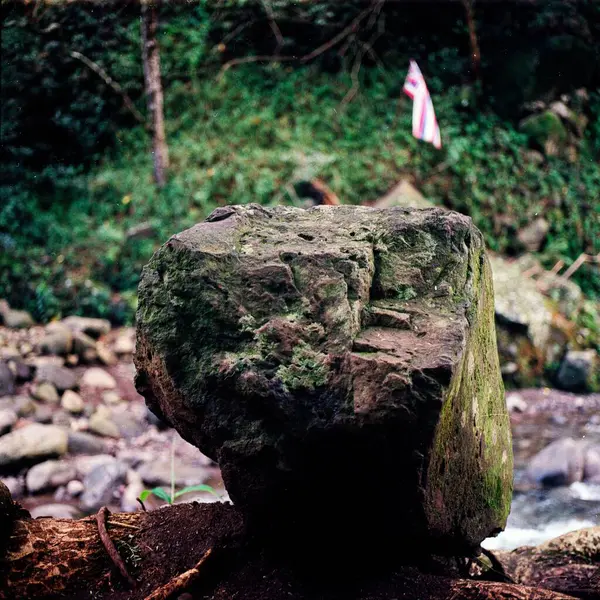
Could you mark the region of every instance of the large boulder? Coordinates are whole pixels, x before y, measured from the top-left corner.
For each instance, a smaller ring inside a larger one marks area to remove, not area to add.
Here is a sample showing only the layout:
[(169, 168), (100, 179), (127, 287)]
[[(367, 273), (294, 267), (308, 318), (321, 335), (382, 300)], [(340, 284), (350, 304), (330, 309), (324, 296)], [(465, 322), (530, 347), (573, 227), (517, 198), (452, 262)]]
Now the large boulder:
[[(136, 349), (137, 385), (152, 411), (220, 464), (230, 497), (260, 529), (307, 539), (353, 547), (384, 536), (408, 551), (413, 540), (435, 539), (439, 552), (470, 548), (504, 527), (509, 510), (512, 487), (511, 437), (496, 348), (492, 278), (481, 235), (468, 217), (438, 209), (419, 210), (321, 206), (308, 210), (251, 206), (218, 208), (205, 222), (172, 237), (150, 260), (140, 283)], [(367, 480), (378, 483), (379, 493), (361, 494)]]

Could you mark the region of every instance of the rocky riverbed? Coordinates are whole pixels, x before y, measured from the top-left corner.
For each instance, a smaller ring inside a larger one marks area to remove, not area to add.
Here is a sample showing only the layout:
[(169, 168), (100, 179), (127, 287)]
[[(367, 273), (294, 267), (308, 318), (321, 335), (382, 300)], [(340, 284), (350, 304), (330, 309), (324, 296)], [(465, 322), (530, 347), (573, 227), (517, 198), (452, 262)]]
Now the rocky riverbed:
[[(141, 509), (137, 499), (143, 490), (161, 486), (170, 492), (172, 478), (177, 489), (204, 483), (212, 486), (220, 498), (227, 499), (217, 466), (148, 411), (133, 384), (134, 329), (128, 328), (113, 329), (106, 321), (73, 318), (44, 327), (32, 326), (19, 329), (0, 327), (0, 475), (18, 501), (35, 516), (77, 517), (92, 513), (105, 504), (114, 510), (133, 511)], [(515, 494), (507, 528), (499, 537), (485, 542), (488, 548), (508, 548), (537, 543), (573, 529), (600, 524), (600, 394), (578, 395), (545, 388), (507, 393), (513, 431), (515, 459)], [(216, 501), (215, 495), (205, 492), (191, 492), (178, 500)], [(357, 474), (357, 487), (369, 487), (368, 474)], [(162, 502), (152, 495), (145, 503), (154, 507)]]

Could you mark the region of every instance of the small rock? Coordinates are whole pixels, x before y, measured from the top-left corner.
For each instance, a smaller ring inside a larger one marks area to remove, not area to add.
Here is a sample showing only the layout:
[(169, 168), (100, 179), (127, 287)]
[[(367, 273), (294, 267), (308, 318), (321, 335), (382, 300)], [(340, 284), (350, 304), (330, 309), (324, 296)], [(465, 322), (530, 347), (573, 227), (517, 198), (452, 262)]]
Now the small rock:
[(107, 451), (106, 443), (100, 438), (92, 434), (81, 432), (69, 432), (68, 437), (68, 450), (70, 454), (102, 454)]
[(6, 434), (0, 438), (0, 467), (10, 467), (15, 466), (25, 461), (38, 461), (55, 456), (60, 456), (66, 453), (68, 445), (68, 435), (66, 430), (53, 425), (30, 424)]
[(175, 483), (178, 487), (184, 487), (204, 483), (210, 478), (210, 474), (206, 469), (199, 465), (186, 464), (178, 460), (175, 465), (173, 474), (169, 460), (159, 459), (154, 461), (144, 463), (137, 468), (137, 472), (146, 484), (150, 486), (169, 486), (173, 475)]
[(33, 376), (33, 370), (31, 366), (23, 362), (19, 359), (9, 361), (9, 366), (15, 375), (16, 381), (21, 382), (25, 382), (31, 380)]
[(71, 331), (83, 333), (94, 338), (97, 338), (110, 332), (111, 328), (110, 321), (103, 319), (82, 317), (78, 316), (71, 316), (62, 320), (62, 324), (69, 328)]
[(115, 354), (106, 346), (102, 342), (98, 342), (96, 346), (96, 351), (98, 359), (105, 365), (110, 366), (116, 364), (117, 358)]
[(115, 353), (119, 355), (123, 355), (132, 354), (135, 350), (135, 337), (134, 330), (130, 329), (120, 335), (115, 341), (113, 348)]
[(67, 483), (66, 489), (69, 496), (74, 497), (78, 497), (84, 491), (84, 486), (82, 482), (78, 480), (74, 479)]
[(32, 518), (49, 517), (60, 519), (77, 519), (82, 516), (81, 512), (75, 507), (68, 504), (51, 503), (38, 506), (34, 508), (30, 511)]
[(79, 363), (79, 356), (75, 354), (71, 354), (66, 357), (66, 364), (71, 367), (76, 367)]
[(600, 443), (587, 447), (584, 459), (584, 466), (583, 481), (600, 484)]
[(61, 502), (65, 501), (69, 499), (69, 495), (68, 494), (65, 486), (61, 486), (56, 489), (56, 490), (53, 496), (54, 500), (57, 502)]
[(80, 479), (84, 479), (93, 469), (100, 465), (112, 464), (119, 462), (114, 456), (107, 454), (96, 454), (98, 455), (84, 456), (79, 456), (74, 459), (74, 462), (77, 473), (77, 477)]
[(49, 405), (43, 404), (36, 406), (36, 410), (33, 416), (33, 418), (36, 422), (44, 424), (48, 424), (52, 423), (53, 419), (54, 411)]
[(0, 348), (0, 360), (5, 361), (12, 359), (16, 359), (21, 357), (21, 355), (17, 348), (13, 346), (5, 346)]
[(0, 410), (0, 435), (3, 435), (11, 430), (11, 429), (17, 421), (18, 417), (15, 411), (11, 409), (6, 408)]
[(45, 382), (53, 384), (59, 392), (63, 392), (68, 389), (73, 389), (77, 387), (77, 377), (72, 371), (64, 367), (51, 364), (44, 365), (39, 365), (36, 370), (35, 381), (39, 383)]
[(130, 469), (127, 473), (127, 480), (126, 478), (127, 485), (123, 493), (121, 500), (121, 509), (125, 512), (135, 512), (140, 506), (137, 499), (145, 488), (142, 480), (138, 473)]
[(573, 391), (584, 391), (589, 389), (592, 376), (595, 372), (598, 356), (594, 348), (589, 350), (579, 351), (570, 350), (565, 355), (558, 371), (556, 384), (563, 389)]
[(93, 511), (97, 510), (102, 506), (110, 503), (113, 501), (117, 487), (124, 482), (127, 471), (125, 466), (115, 460), (114, 462), (110, 463), (101, 464), (92, 469), (83, 481), (84, 491), (81, 496), (80, 503), (83, 509), (87, 511)]
[(518, 232), (517, 237), (526, 250), (530, 252), (535, 252), (539, 250), (545, 240), (550, 227), (548, 221), (541, 217), (535, 219), (529, 224)]
[(66, 428), (70, 428), (71, 424), (71, 420), (72, 418), (70, 414), (63, 410), (59, 410), (52, 414), (51, 422), (55, 425)]
[(20, 329), (32, 327), (35, 323), (31, 316), (28, 312), (20, 310), (15, 310), (11, 309), (6, 301), (0, 301), (0, 316), (3, 323), (7, 328)]
[(73, 352), (81, 357), (85, 357), (87, 352), (88, 354), (90, 350), (95, 356), (96, 346), (96, 341), (87, 335), (81, 332), (77, 332), (73, 334)]
[(576, 481), (581, 481), (584, 473), (585, 442), (568, 438), (564, 438), (551, 443), (532, 458), (527, 469), (527, 475), (530, 480), (540, 485), (552, 487), (568, 485)]
[(82, 412), (84, 408), (84, 404), (83, 400), (80, 395), (75, 392), (71, 390), (64, 391), (61, 401), (61, 406), (67, 411), (74, 414), (78, 414)]
[(51, 383), (45, 382), (38, 385), (34, 388), (32, 392), (32, 396), (36, 399), (42, 402), (49, 404), (57, 404), (61, 401), (55, 386)]
[(30, 493), (36, 493), (48, 489), (53, 489), (65, 485), (70, 481), (76, 477), (76, 471), (74, 466), (63, 461), (49, 460), (34, 466), (29, 470), (26, 476), (26, 484)]
[(9, 491), (13, 499), (18, 499), (22, 497), (24, 493), (24, 483), (22, 477), (17, 477), (10, 476), (6, 477), (0, 478), (0, 481), (5, 484)]
[(26, 417), (30, 416), (35, 413), (36, 405), (30, 397), (26, 396), (16, 396), (14, 399), (14, 407), (16, 412), (19, 417)]
[(73, 349), (73, 337), (71, 332), (66, 328), (61, 327), (59, 328), (54, 328), (43, 337), (39, 344), (39, 353), (46, 355), (52, 355), (65, 356), (71, 353)]
[(102, 393), (102, 399), (105, 404), (111, 405), (115, 405), (119, 404), (123, 401), (120, 396), (117, 392), (109, 390)]
[(502, 375), (506, 376), (510, 376), (513, 375), (518, 372), (519, 368), (517, 364), (513, 362), (509, 362), (504, 364), (501, 366), (501, 371)]
[(9, 367), (7, 363), (3, 362), (0, 362), (0, 397), (5, 396), (13, 395), (15, 392), (15, 378), (14, 374)]
[(96, 412), (90, 417), (89, 426), (90, 431), (106, 437), (119, 438), (120, 436), (120, 430), (116, 423), (107, 415), (102, 412)]
[(116, 381), (111, 375), (101, 368), (94, 367), (87, 370), (84, 374), (81, 383), (85, 386), (106, 389), (113, 389), (117, 386)]

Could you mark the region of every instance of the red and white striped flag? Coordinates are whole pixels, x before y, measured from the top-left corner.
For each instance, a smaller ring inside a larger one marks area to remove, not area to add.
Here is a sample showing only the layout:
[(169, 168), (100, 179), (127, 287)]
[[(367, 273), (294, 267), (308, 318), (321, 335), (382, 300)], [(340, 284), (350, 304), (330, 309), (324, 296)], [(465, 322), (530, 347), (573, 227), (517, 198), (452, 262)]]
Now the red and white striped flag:
[(413, 101), (413, 121), (412, 126), (413, 132), (413, 136), (417, 138), (433, 144), (437, 149), (441, 148), (441, 141), (440, 130), (436, 119), (432, 101), (422, 74), (418, 66), (415, 61), (411, 60), (408, 74), (404, 86), (403, 90)]

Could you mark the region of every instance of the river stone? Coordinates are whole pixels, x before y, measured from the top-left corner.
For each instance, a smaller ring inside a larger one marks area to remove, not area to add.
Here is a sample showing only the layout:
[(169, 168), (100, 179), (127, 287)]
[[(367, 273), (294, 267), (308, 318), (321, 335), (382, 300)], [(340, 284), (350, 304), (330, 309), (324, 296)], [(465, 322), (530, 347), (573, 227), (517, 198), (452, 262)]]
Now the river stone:
[(116, 381), (109, 373), (102, 369), (97, 367), (87, 369), (82, 378), (81, 383), (84, 387), (85, 386), (103, 389), (113, 389), (117, 386)]
[(50, 404), (57, 404), (61, 401), (55, 386), (51, 383), (47, 382), (43, 382), (36, 386), (32, 391), (32, 396), (36, 399), (42, 402)]
[(18, 329), (27, 328), (33, 326), (34, 322), (30, 314), (25, 311), (11, 309), (8, 303), (4, 300), (0, 300), (0, 323), (3, 323), (6, 327)]
[(26, 476), (26, 481), (27, 487), (30, 493), (37, 493), (47, 489), (53, 489), (65, 485), (70, 481), (75, 478), (77, 474), (74, 466), (63, 461), (53, 460), (48, 460), (32, 467), (28, 472)]
[(23, 462), (38, 462), (54, 456), (60, 456), (66, 453), (67, 449), (68, 432), (64, 429), (53, 425), (45, 425), (34, 423), (15, 430), (0, 438), (0, 468), (16, 466)]
[(61, 404), (62, 408), (71, 413), (76, 414), (83, 412), (84, 406), (83, 400), (80, 395), (75, 392), (71, 390), (66, 390), (61, 399)]
[(94, 338), (97, 338), (110, 332), (111, 328), (110, 322), (104, 319), (75, 316), (69, 316), (62, 320), (61, 323), (74, 332), (81, 332)]
[(592, 386), (592, 380), (596, 375), (596, 369), (600, 367), (597, 352), (592, 348), (587, 350), (579, 351), (569, 350), (564, 357), (561, 364), (556, 377), (556, 382), (559, 387), (566, 390), (575, 391), (588, 391)]
[(120, 484), (124, 482), (127, 471), (126, 466), (117, 461), (100, 464), (93, 468), (85, 477), (83, 482), (84, 490), (81, 496), (80, 504), (83, 510), (88, 511), (96, 511), (102, 506), (111, 503), (113, 500), (115, 492)]
[[(271, 208), (226, 206), (213, 212), (207, 221), (175, 236), (159, 249), (144, 270), (140, 286), (136, 349), (137, 387), (153, 412), (173, 425), (182, 436), (219, 464), (231, 498), (263, 532), (294, 533), (307, 539), (319, 531), (319, 539), (342, 547), (381, 537), (408, 540), (435, 539), (440, 552), (475, 547), (486, 537), (504, 527), (509, 510), (512, 487), (511, 436), (496, 348), (492, 278), (481, 235), (468, 217), (439, 209), (418, 210), (320, 206), (307, 210), (283, 207)], [(367, 473), (383, 492), (369, 498), (352, 494), (359, 473)], [(408, 325), (405, 318), (379, 320), (380, 309), (410, 316)]]
[(540, 451), (531, 459), (526, 472), (528, 478), (533, 482), (548, 487), (568, 485), (583, 480), (587, 443), (583, 440), (577, 440), (570, 438), (562, 438), (551, 443)]
[(18, 417), (15, 411), (9, 408), (0, 409), (0, 436), (10, 431), (13, 426), (17, 421)]
[(8, 364), (4, 362), (0, 362), (0, 397), (13, 395), (15, 392), (15, 377)]
[(77, 387), (77, 377), (74, 372), (64, 367), (49, 363), (51, 364), (42, 364), (38, 365), (36, 370), (35, 381), (41, 383), (47, 382), (53, 384), (59, 392), (60, 392)]

